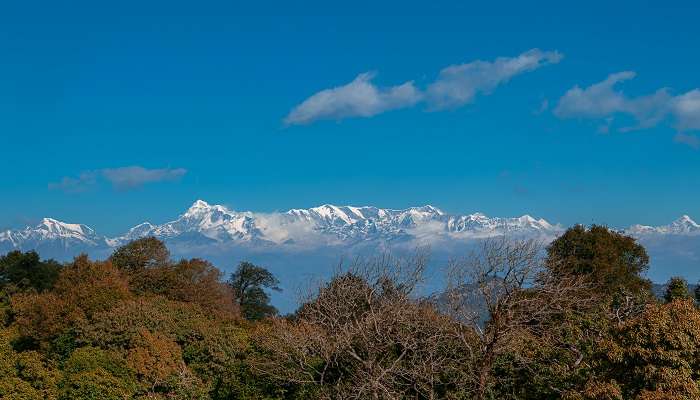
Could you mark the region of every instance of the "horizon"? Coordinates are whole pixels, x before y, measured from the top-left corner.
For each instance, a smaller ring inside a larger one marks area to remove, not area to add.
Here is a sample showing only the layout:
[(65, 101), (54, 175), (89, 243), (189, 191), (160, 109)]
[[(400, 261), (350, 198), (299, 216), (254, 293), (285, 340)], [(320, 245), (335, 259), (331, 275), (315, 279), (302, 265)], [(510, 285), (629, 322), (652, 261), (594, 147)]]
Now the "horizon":
[[(586, 224), (576, 223), (569, 225), (565, 225), (559, 222), (550, 220), (544, 216), (527, 214), (517, 215), (489, 215), (477, 210), (472, 212), (455, 214), (446, 212), (440, 207), (432, 204), (415, 205), (404, 208), (384, 207), (371, 205), (335, 204), (326, 203), (304, 208), (295, 207), (283, 210), (261, 211), (235, 209), (224, 204), (210, 203), (202, 199), (196, 199), (192, 204), (175, 215), (164, 220), (158, 221), (147, 218), (136, 224), (120, 232), (106, 232), (95, 226), (76, 221), (63, 220), (52, 216), (45, 216), (34, 222), (22, 226), (8, 227), (0, 230), (13, 231), (40, 226), (46, 219), (69, 225), (83, 225), (92, 229), (97, 233), (107, 237), (125, 233), (129, 229), (146, 224), (159, 225), (174, 221), (192, 209), (202, 204), (203, 207), (223, 207), (232, 212), (239, 213), (249, 213), (256, 215), (280, 214), (298, 210), (309, 210), (325, 207), (354, 208), (358, 209), (367, 208), (375, 208), (384, 210), (399, 211), (421, 208), (431, 208), (448, 216), (483, 216), (491, 218), (510, 218), (514, 219), (528, 217), (551, 224), (551, 226), (564, 228), (577, 225), (590, 226)], [(634, 223), (627, 226), (612, 226), (604, 224), (597, 224), (620, 230), (624, 230), (637, 226), (659, 228), (677, 222), (688, 220), (693, 223), (697, 223), (693, 217), (687, 214), (683, 214), (661, 225), (652, 225), (641, 222)]]
[[(161, 221), (148, 218), (119, 232), (105, 232), (101, 226), (87, 225), (87, 230), (77, 221), (43, 220), (39, 225), (8, 231), (0, 231), (0, 252), (14, 249), (37, 250), (42, 257), (66, 262), (82, 252), (96, 259), (106, 258), (118, 247), (138, 238), (154, 237), (165, 242), (174, 258), (202, 257), (228, 273), (238, 262), (249, 261), (265, 266), (279, 276), (288, 291), (311, 278), (324, 278), (343, 259), (366, 256), (377, 252), (401, 255), (416, 248), (431, 248), (430, 267), (438, 269), (453, 257), (463, 257), (486, 238), (497, 236), (532, 239), (545, 246), (571, 227), (543, 218), (537, 219), (531, 216), (487, 216), (483, 213), (451, 214), (431, 205), (402, 209), (325, 205), (313, 208), (271, 212), (257, 212), (253, 210), (235, 210), (198, 199), (189, 207)], [(650, 268), (646, 275), (654, 282), (663, 283), (670, 277), (681, 274), (691, 281), (700, 280), (699, 260), (700, 225), (685, 215), (659, 226), (647, 226), (642, 222), (625, 227), (608, 227), (613, 230), (631, 236), (645, 246), (650, 257)], [(295, 303), (290, 292), (273, 295), (273, 303), (287, 311)], [(437, 288), (440, 284), (432, 280), (430, 286)]]

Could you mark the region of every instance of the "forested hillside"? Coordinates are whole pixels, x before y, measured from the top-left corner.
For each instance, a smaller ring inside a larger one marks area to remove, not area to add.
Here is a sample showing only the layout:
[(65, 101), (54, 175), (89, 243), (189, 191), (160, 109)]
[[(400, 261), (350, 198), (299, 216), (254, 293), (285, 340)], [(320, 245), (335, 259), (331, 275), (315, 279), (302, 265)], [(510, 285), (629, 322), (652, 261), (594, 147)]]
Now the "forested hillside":
[(340, 267), (330, 280), (310, 284), (297, 311), (282, 317), (269, 302), (269, 292), (279, 290), (277, 278), (263, 267), (244, 262), (228, 277), (209, 262), (199, 259), (173, 260), (164, 244), (153, 236), (126, 243), (105, 260), (92, 260), (82, 255), (65, 264), (43, 259), (35, 252), (12, 251), (0, 258), (0, 398), (5, 399), (586, 399), (700, 399), (700, 311), (683, 278), (672, 278), (659, 300), (645, 276), (650, 261), (644, 248), (632, 238), (599, 226), (575, 226), (543, 249), (537, 241), (501, 238), (485, 240), (482, 246), (445, 266), (445, 291), (427, 298), (418, 295), (429, 254), (420, 250), (408, 258), (379, 254)]

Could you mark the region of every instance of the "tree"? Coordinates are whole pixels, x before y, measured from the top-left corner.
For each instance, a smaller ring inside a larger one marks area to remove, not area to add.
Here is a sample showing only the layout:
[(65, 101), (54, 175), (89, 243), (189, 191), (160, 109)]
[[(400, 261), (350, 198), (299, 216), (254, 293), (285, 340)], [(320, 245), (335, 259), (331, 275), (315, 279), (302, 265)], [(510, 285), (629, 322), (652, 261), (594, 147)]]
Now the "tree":
[(634, 295), (642, 295), (647, 294), (651, 286), (650, 282), (641, 276), (649, 267), (649, 258), (644, 247), (636, 243), (634, 238), (610, 230), (603, 226), (594, 225), (587, 229), (583, 225), (578, 225), (569, 229), (562, 235), (551, 243), (547, 249), (548, 256), (546, 262), (547, 268), (555, 275), (568, 276), (572, 274), (586, 276), (599, 294), (616, 295), (622, 292)]
[[(553, 368), (560, 366), (562, 371), (576, 370), (582, 361), (582, 350), (578, 338), (566, 338), (561, 332), (574, 329), (570, 324), (571, 316), (589, 310), (595, 299), (590, 295), (589, 286), (578, 276), (555, 275), (544, 266), (539, 243), (532, 240), (510, 240), (506, 238), (485, 240), (479, 251), (473, 253), (465, 259), (453, 262), (449, 269), (449, 287), (447, 293), (447, 310), (454, 319), (471, 328), (476, 339), (476, 364), (470, 375), (473, 399), (504, 398), (508, 391), (500, 392), (519, 373), (527, 374), (529, 382), (543, 379), (537, 369), (543, 369), (541, 363), (543, 356), (536, 353), (546, 350), (549, 357), (545, 362)], [(552, 387), (554, 382), (544, 385), (548, 396), (562, 389)], [(531, 398), (546, 398), (544, 394), (530, 393)]]
[(245, 261), (239, 264), (236, 271), (232, 273), (228, 282), (233, 291), (234, 297), (237, 301), (243, 317), (249, 320), (258, 320), (270, 316), (276, 315), (277, 311), (275, 307), (269, 304), (270, 299), (265, 289), (280, 291), (278, 279), (271, 273), (264, 268)]
[(17, 352), (13, 347), (12, 342), (16, 339), (13, 329), (6, 329), (0, 326), (0, 398), (13, 400), (48, 399), (57, 399), (57, 382), (60, 377), (60, 371), (56, 370), (56, 365), (48, 361), (37, 352), (33, 351), (27, 351)]
[(116, 400), (134, 397), (136, 386), (134, 378), (134, 371), (130, 370), (121, 356), (114, 352), (109, 352), (98, 348), (87, 346), (75, 350), (66, 361), (63, 366), (64, 377), (61, 383), (62, 392), (59, 399), (63, 400), (74, 399), (95, 399)]
[(588, 386), (582, 391), (583, 396), (571, 396), (578, 399), (636, 399), (640, 400), (683, 399), (700, 399), (700, 388), (697, 383), (700, 377), (700, 313), (690, 300), (672, 302), (667, 304), (648, 304), (642, 313), (615, 326), (609, 338), (600, 342), (598, 357), (593, 364), (597, 367), (590, 373)]
[[(245, 393), (244, 388), (255, 389), (255, 381), (249, 377), (245, 360), (248, 343), (247, 333), (240, 325), (240, 319), (226, 318), (201, 308), (198, 304), (172, 300), (158, 295), (140, 296), (121, 302), (118, 306), (95, 315), (93, 319), (77, 326), (80, 341), (91, 346), (112, 350), (122, 355), (130, 369), (135, 370), (135, 378), (140, 390), (167, 392), (174, 398), (209, 398), (205, 396), (174, 396), (177, 391), (201, 391), (204, 386), (218, 393)], [(239, 398), (234, 395), (226, 398)]]
[(40, 292), (51, 288), (56, 280), (61, 267), (60, 264), (52, 260), (41, 261), (38, 254), (34, 251), (23, 253), (20, 251), (12, 251), (0, 257), (0, 289), (5, 288), (9, 285), (13, 285), (20, 290), (34, 289)]
[(688, 290), (688, 285), (686, 280), (680, 277), (672, 277), (667, 284), (667, 287), (664, 296), (664, 300), (668, 303), (678, 299), (687, 299), (691, 297)]
[(231, 287), (221, 281), (222, 272), (209, 262), (205, 260), (195, 258), (188, 260), (184, 259), (174, 264), (143, 269), (130, 274), (130, 289), (137, 294), (153, 294), (162, 295), (170, 299), (191, 303), (199, 304), (209, 312), (214, 311), (229, 315), (237, 315), (239, 310), (234, 300)]
[(150, 268), (167, 265), (169, 262), (170, 254), (163, 242), (153, 237), (147, 237), (132, 241), (118, 248), (109, 258), (112, 263), (118, 268), (134, 272), (145, 269)]
[(420, 282), (427, 258), (423, 253), (406, 259), (383, 256), (368, 260), (360, 260), (345, 273), (339, 273), (312, 293), (293, 319), (274, 318), (257, 326), (253, 339), (261, 354), (253, 360), (254, 370), (284, 385), (292, 384), (292, 398), (338, 399), (412, 399), (465, 398), (470, 383), (468, 378), (475, 347), (472, 330), (437, 312), (432, 303), (415, 298), (415, 289)]
[(92, 321), (95, 314), (112, 308), (131, 296), (125, 276), (109, 262), (90, 261), (86, 255), (82, 255), (63, 267), (52, 290), (41, 293), (21, 293), (12, 297), (12, 306), (15, 317), (15, 323), (20, 333), (44, 349), (51, 347), (52, 341), (73, 328), (78, 321)]

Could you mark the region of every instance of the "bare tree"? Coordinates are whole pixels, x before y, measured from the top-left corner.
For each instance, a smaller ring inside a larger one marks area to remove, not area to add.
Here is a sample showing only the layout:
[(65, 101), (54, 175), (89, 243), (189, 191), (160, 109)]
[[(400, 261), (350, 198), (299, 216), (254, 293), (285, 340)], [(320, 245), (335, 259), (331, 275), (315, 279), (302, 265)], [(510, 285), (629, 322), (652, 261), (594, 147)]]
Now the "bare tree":
[(300, 310), (294, 321), (275, 319), (257, 334), (259, 348), (263, 349), (263, 355), (255, 364), (258, 371), (283, 381), (311, 385), (319, 389), (318, 397), (338, 399), (388, 399), (411, 398), (424, 399), (447, 398), (464, 381), (464, 372), (470, 368), (465, 358), (469, 353), (457, 338), (467, 338), (467, 334), (459, 332), (468, 328), (437, 312), (432, 304), (419, 300), (414, 294), (427, 262), (427, 253), (419, 252), (411, 258), (396, 258), (387, 255), (367, 260), (358, 260), (345, 272), (337, 274), (330, 282), (320, 287), (316, 293)]
[(535, 341), (551, 346), (559, 346), (572, 355), (575, 363), (581, 362), (581, 353), (576, 347), (564, 342), (552, 326), (588, 305), (585, 283), (560, 275), (552, 276), (544, 266), (540, 244), (533, 241), (514, 241), (501, 238), (485, 241), (482, 248), (463, 260), (452, 262), (449, 269), (449, 287), (445, 301), (426, 301), (414, 295), (427, 262), (427, 254), (419, 253), (407, 260), (386, 256), (358, 261), (315, 290), (293, 319), (272, 319), (268, 325), (262, 325), (254, 336), (261, 355), (253, 364), (257, 371), (284, 382), (310, 386), (316, 390), (315, 397), (334, 399), (404, 399), (469, 398), (486, 399), (497, 380), (493, 373), (495, 364), (501, 355), (517, 356), (520, 366), (536, 365), (528, 351), (520, 351)]
[[(478, 359), (472, 378), (472, 395), (479, 400), (486, 399), (493, 384), (493, 368), (498, 356), (505, 354), (518, 355), (517, 349), (527, 337), (545, 341), (551, 340), (550, 344), (558, 345), (556, 335), (551, 335), (544, 322), (558, 315), (564, 315), (574, 310), (581, 309), (592, 301), (587, 297), (586, 285), (580, 280), (573, 277), (552, 276), (544, 266), (541, 244), (533, 240), (511, 240), (505, 237), (485, 240), (478, 251), (461, 260), (452, 261), (448, 269), (447, 311), (456, 320), (471, 328), (477, 339), (478, 348), (474, 353)], [(526, 366), (528, 360), (519, 360)]]

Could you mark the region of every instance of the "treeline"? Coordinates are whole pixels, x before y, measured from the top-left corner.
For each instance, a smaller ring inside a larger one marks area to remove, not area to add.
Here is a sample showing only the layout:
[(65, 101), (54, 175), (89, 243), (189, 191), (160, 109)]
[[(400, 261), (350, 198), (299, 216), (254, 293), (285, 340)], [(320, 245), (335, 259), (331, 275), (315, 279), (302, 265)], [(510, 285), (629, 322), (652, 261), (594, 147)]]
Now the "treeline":
[(402, 259), (384, 255), (356, 262), (308, 292), (301, 307), (292, 315), (279, 317), (269, 301), (269, 290), (279, 290), (277, 279), (262, 267), (244, 262), (228, 278), (207, 261), (196, 259), (173, 261), (165, 245), (154, 238), (139, 239), (120, 248), (106, 261), (95, 261), (81, 255), (66, 265), (42, 259), (35, 252), (12, 252), (0, 258), (0, 399), (557, 399), (700, 399), (700, 311), (682, 278), (670, 280), (664, 300), (656, 300), (644, 275), (650, 261), (644, 248), (628, 237), (599, 226), (576, 226), (543, 249), (535, 241), (498, 239), (485, 241), (481, 249), (451, 263), (446, 270), (447, 288), (441, 295), (424, 298), (417, 295), (428, 257), (423, 251)]

